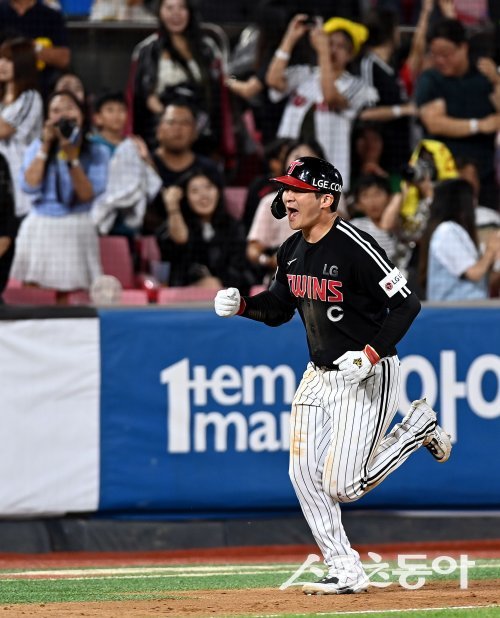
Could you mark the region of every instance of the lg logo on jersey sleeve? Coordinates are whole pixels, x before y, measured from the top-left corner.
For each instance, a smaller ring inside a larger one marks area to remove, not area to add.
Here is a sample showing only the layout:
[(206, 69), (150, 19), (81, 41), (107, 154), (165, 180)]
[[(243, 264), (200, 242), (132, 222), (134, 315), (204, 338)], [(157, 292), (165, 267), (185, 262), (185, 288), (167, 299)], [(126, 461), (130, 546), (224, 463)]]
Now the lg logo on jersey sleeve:
[(379, 284), (385, 292), (390, 299), (392, 297), (405, 286), (407, 285), (407, 281), (403, 274), (395, 267), (388, 275), (379, 282)]

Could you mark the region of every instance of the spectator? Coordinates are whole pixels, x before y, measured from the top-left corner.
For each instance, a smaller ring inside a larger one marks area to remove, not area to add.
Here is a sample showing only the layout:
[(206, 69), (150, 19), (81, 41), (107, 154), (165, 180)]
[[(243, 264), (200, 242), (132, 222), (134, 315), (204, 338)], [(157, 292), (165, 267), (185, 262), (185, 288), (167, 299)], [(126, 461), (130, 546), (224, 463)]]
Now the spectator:
[(395, 208), (391, 207), (391, 187), (388, 178), (372, 174), (359, 177), (354, 191), (355, 209), (364, 216), (352, 218), (351, 223), (355, 226), (371, 235), (384, 250), (389, 258), (398, 268), (406, 266), (406, 258), (409, 250), (399, 242), (396, 233), (398, 225), (398, 218), (400, 201), (396, 204)]
[(4, 155), (10, 166), (10, 174), (14, 184), (15, 200), (15, 215), (19, 222), (29, 211), (31, 207), (31, 200), (21, 189), (18, 179), (25, 151), (27, 147), (41, 132), (43, 121), (43, 103), (40, 95), (37, 90), (38, 77), (36, 67), (36, 59), (32, 41), (25, 39), (19, 38), (5, 41), (0, 47), (0, 153)]
[(500, 213), (490, 208), (485, 207), (479, 204), (480, 188), (480, 175), (478, 167), (474, 160), (465, 158), (457, 159), (457, 169), (459, 177), (469, 182), (473, 188), (475, 209), (475, 221), (478, 231), (490, 229), (495, 229), (500, 228)]
[(84, 85), (81, 79), (75, 72), (67, 71), (60, 76), (56, 81), (53, 88), (53, 92), (56, 92), (64, 90), (72, 92), (79, 101), (84, 105), (88, 105), (87, 97)]
[(193, 169), (179, 179), (178, 183), (163, 190), (163, 198), (168, 220), (159, 234), (159, 242), (163, 260), (171, 263), (170, 285), (175, 286), (195, 285), (205, 287), (221, 288), (230, 286), (241, 287), (248, 293), (254, 281), (253, 275), (245, 256), (245, 237), (243, 224), (234, 220), (227, 212), (223, 202), (223, 189), (219, 177), (201, 169)]
[[(279, 247), (293, 232), (286, 218), (277, 220), (271, 213), (270, 207), (278, 193), (276, 186), (274, 191), (264, 196), (258, 205), (253, 222), (247, 237), (247, 247), (246, 252), (248, 260), (253, 264), (260, 282), (267, 282), (271, 274), (275, 272), (277, 265), (276, 254)], [(309, 156), (324, 158), (324, 153), (319, 143), (314, 140), (295, 140), (290, 143), (285, 153), (283, 167), (277, 172), (277, 176), (284, 174), (291, 163), (300, 157)]]
[(380, 176), (389, 177), (388, 173), (383, 167), (382, 159), (384, 148), (384, 142), (380, 123), (357, 120), (353, 127), (351, 140), (352, 144), (351, 151), (351, 186), (356, 184), (359, 177), (363, 175), (374, 174)]
[[(317, 21), (314, 26), (307, 23), (307, 14), (297, 14), (290, 22), (279, 47), (275, 53), (266, 77), (271, 99), (276, 101), (288, 96), (287, 102), (277, 135), (283, 137), (317, 139), (325, 151), (326, 159), (335, 163), (344, 181), (344, 190), (348, 191), (350, 176), (350, 145), (352, 124), (357, 113), (366, 105), (376, 101), (377, 95), (373, 88), (368, 87), (361, 79), (350, 74), (346, 69), (357, 53), (367, 34), (366, 29), (359, 24), (340, 18), (331, 18), (323, 26)], [(314, 67), (307, 65), (287, 66), (295, 45), (307, 32), (317, 55), (318, 65)]]
[[(474, 198), (472, 186), (464, 179), (452, 179), (438, 184), (435, 189), (428, 226), (423, 238), (420, 265), (421, 284), (426, 286), (428, 300), (449, 301), (483, 299), (488, 298), (488, 277), (495, 261), (500, 256), (500, 231), (491, 235), (482, 256), (479, 248), (474, 213)], [(499, 272), (491, 276), (498, 279)]]
[(133, 132), (144, 138), (150, 149), (155, 146), (156, 127), (167, 105), (173, 100), (184, 94), (203, 112), (198, 116), (199, 128), (199, 136), (209, 140), (218, 135), (219, 123), (219, 115), (217, 90), (220, 78), (219, 53), (211, 39), (202, 35), (198, 17), (195, 12), (192, 0), (162, 0), (159, 9), (159, 26), (158, 33), (147, 38), (135, 48), (132, 59), (133, 105)]
[(40, 71), (40, 83), (42, 95), (47, 96), (58, 74), (69, 66), (71, 53), (68, 44), (68, 37), (64, 18), (61, 12), (52, 8), (42, 0), (1, 0), (0, 5), (0, 40), (18, 36), (27, 37), (33, 41), (37, 58), (37, 65)]
[(463, 25), (458, 20), (446, 19), (436, 23), (429, 33), (430, 49), (434, 67), (423, 72), (417, 83), (416, 100), (420, 110), (420, 117), (427, 134), (445, 143), (455, 158), (466, 157), (475, 159), (481, 172), (481, 192), (480, 201), (485, 206), (498, 209), (498, 190), (495, 177), (494, 164), (495, 133), (500, 126), (500, 114), (496, 113), (490, 98), (494, 88), (493, 81), (500, 79), (496, 72), (490, 71), (492, 64), (480, 60), (477, 66), (471, 64), (468, 54), (468, 45)]
[[(201, 168), (213, 175), (219, 176), (219, 184), (223, 184), (223, 179), (215, 163), (210, 159), (193, 151), (193, 145), (197, 138), (197, 128), (196, 113), (190, 105), (183, 101), (174, 101), (166, 107), (157, 129), (158, 146), (153, 155), (154, 164), (165, 188), (177, 183), (179, 178), (189, 171), (195, 168)], [(148, 206), (144, 220), (143, 233), (148, 234), (154, 234), (159, 225), (164, 222), (164, 206), (160, 196)]]
[(409, 118), (416, 113), (415, 105), (408, 101), (407, 95), (394, 67), (390, 64), (399, 46), (399, 35), (396, 14), (390, 11), (380, 9), (371, 11), (365, 21), (368, 28), (369, 33), (364, 54), (360, 64), (360, 75), (367, 84), (376, 89), (378, 96), (378, 101), (376, 106), (363, 110), (360, 115), (361, 120), (379, 122), (382, 133), (384, 147), (382, 161), (382, 168), (387, 170), (391, 175), (399, 175), (401, 162), (408, 159), (411, 151), (410, 138), (410, 125)]
[(285, 157), (291, 140), (284, 138), (277, 138), (265, 146), (264, 153), (264, 157), (266, 164), (266, 169), (264, 174), (257, 177), (251, 182), (248, 191), (244, 209), (243, 220), (247, 233), (251, 226), (258, 206), (263, 197), (270, 193), (275, 193), (276, 189), (275, 183), (271, 182), (270, 178), (281, 174), (283, 170)]
[(162, 182), (155, 170), (154, 165), (146, 145), (142, 138), (135, 136), (125, 138), (124, 133), (127, 122), (127, 109), (124, 95), (119, 92), (108, 92), (98, 97), (95, 103), (94, 124), (98, 130), (92, 135), (92, 142), (101, 144), (108, 150), (111, 158), (106, 191), (96, 199), (91, 212), (92, 218), (101, 234), (127, 236), (133, 255), (136, 249), (134, 240), (142, 225), (147, 203), (155, 197), (160, 190)]
[(112, 156), (117, 147), (124, 139), (124, 135), (127, 122), (127, 109), (125, 97), (121, 92), (107, 92), (96, 98), (94, 103), (93, 124), (96, 130), (92, 136), (92, 141), (99, 143), (106, 147)]
[(455, 6), (455, 0), (422, 0), (420, 11), (414, 32), (412, 37), (408, 55), (405, 59), (399, 71), (401, 79), (409, 96), (413, 96), (416, 81), (422, 71), (432, 66), (432, 62), (427, 49), (427, 37), (430, 24), (437, 19), (448, 18), (453, 19), (457, 19), (457, 12)]
[(21, 172), (21, 187), (32, 197), (33, 205), (31, 212), (21, 223), (12, 271), (14, 277), (26, 283), (55, 289), (60, 292), (60, 301), (64, 302), (69, 291), (89, 288), (92, 282), (101, 272), (97, 234), (89, 215), (94, 199), (105, 190), (109, 155), (102, 146), (88, 141), (87, 136), (88, 122), (80, 102), (68, 90), (52, 94), (48, 102), (47, 119), (43, 128), (42, 139), (37, 139), (28, 147)]
[(14, 241), (18, 226), (14, 211), (14, 188), (8, 163), (4, 156), (0, 151), (0, 305), (3, 304), (2, 295), (8, 281), (12, 262), (14, 254)]

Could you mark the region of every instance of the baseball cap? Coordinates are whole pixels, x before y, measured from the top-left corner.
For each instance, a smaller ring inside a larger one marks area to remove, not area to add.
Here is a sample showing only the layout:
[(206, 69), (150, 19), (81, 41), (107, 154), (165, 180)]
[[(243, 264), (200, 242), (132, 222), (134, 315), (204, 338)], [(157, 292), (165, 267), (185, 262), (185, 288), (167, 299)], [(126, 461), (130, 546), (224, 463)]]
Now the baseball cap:
[(335, 32), (341, 30), (347, 33), (351, 38), (353, 45), (354, 55), (358, 54), (363, 44), (368, 38), (369, 32), (365, 25), (340, 17), (333, 17), (326, 21), (323, 27), (324, 32), (329, 33)]
[(312, 191), (324, 193), (340, 194), (342, 191), (343, 181), (340, 172), (331, 164), (323, 159), (315, 157), (301, 157), (290, 163), (285, 175), (269, 179), (287, 187), (294, 188), (303, 191)]

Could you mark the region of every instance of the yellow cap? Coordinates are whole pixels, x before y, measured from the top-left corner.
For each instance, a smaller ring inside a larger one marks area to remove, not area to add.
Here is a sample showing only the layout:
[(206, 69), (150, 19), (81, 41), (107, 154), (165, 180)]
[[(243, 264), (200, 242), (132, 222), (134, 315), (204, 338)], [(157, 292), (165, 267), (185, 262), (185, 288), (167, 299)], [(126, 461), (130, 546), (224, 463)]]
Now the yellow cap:
[(334, 17), (326, 21), (322, 29), (327, 33), (331, 33), (340, 30), (346, 31), (350, 36), (353, 42), (354, 52), (356, 56), (359, 52), (363, 43), (367, 40), (369, 32), (365, 26), (359, 23), (340, 17)]

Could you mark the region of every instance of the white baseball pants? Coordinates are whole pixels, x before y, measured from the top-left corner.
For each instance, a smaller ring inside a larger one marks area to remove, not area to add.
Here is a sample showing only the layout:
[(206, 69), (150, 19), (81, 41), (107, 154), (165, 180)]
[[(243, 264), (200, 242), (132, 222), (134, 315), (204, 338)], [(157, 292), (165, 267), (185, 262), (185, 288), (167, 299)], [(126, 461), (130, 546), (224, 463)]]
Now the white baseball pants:
[(413, 410), (386, 435), (388, 429), (398, 409), (400, 381), (398, 356), (381, 359), (363, 382), (353, 385), (347, 384), (339, 371), (326, 371), (309, 362), (293, 401), (291, 419), (289, 474), (305, 517), (328, 566), (335, 567), (351, 562), (361, 568), (358, 553), (351, 547), (342, 525), (339, 503), (355, 501), (378, 484), (408, 458), (410, 454), (420, 447), (425, 437), (436, 424), (418, 410)]

